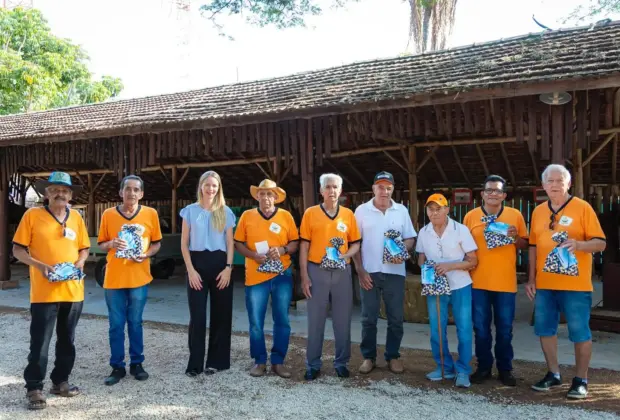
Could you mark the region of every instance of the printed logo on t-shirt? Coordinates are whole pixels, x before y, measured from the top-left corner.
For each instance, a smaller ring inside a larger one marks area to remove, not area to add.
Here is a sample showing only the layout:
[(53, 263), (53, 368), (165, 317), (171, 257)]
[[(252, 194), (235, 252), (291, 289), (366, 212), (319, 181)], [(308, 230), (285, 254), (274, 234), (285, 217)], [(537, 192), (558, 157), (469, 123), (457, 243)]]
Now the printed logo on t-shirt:
[(572, 223), (573, 219), (565, 215), (561, 217), (559, 223), (562, 226), (570, 226)]
[(281, 231), (281, 226), (275, 223), (271, 223), (269, 230), (274, 233), (279, 234)]
[(342, 222), (338, 222), (337, 226), (337, 230), (344, 233), (345, 232), (347, 231), (347, 225)]

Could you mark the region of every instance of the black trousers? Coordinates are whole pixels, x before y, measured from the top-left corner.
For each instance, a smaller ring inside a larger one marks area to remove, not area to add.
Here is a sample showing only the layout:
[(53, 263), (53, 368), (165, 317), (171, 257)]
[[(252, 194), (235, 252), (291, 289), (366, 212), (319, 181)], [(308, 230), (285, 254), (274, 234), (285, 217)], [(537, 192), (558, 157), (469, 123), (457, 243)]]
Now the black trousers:
[(57, 385), (68, 380), (74, 365), (76, 353), (74, 344), (75, 330), (82, 312), (83, 302), (61, 302), (59, 303), (32, 303), (30, 309), (31, 314), (30, 335), (30, 352), (28, 356), (28, 364), (24, 372), (27, 390), (43, 390), (43, 382), (47, 369), (49, 345), (55, 326), (57, 338), (56, 343), (54, 368), (51, 373), (50, 378), (53, 384)]
[[(190, 317), (188, 336), (188, 343), (190, 355), (186, 371), (202, 372), (207, 368), (222, 370), (230, 368), (233, 290), (232, 282), (222, 290), (218, 289), (216, 279), (218, 275), (226, 266), (226, 253), (222, 251), (191, 251), (192, 264), (201, 277), (203, 282), (201, 290), (196, 290), (191, 288), (188, 281), (187, 286)], [(206, 364), (204, 363), (205, 353), (207, 299), (210, 293), (210, 315), (208, 351)]]

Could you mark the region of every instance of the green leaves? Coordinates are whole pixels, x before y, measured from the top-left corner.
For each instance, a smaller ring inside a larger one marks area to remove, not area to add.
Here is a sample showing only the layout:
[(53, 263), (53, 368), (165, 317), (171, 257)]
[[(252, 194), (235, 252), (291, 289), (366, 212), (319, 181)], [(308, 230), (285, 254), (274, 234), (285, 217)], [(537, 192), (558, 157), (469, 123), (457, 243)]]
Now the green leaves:
[(122, 83), (119, 79), (105, 76), (99, 81), (93, 81), (87, 66), (88, 56), (79, 46), (72, 44), (70, 40), (59, 38), (53, 35), (46, 21), (40, 12), (34, 9), (28, 10), (17, 8), (12, 10), (0, 9), (0, 114), (9, 114), (49, 109), (57, 107), (104, 101), (119, 94), (123, 87)]

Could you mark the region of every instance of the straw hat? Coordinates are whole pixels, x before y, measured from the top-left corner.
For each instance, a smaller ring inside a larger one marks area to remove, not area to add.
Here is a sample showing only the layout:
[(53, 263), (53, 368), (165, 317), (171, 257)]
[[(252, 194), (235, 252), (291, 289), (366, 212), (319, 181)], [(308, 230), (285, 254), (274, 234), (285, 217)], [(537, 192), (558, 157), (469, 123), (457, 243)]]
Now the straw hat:
[(263, 190), (269, 190), (273, 191), (276, 196), (275, 203), (278, 204), (283, 202), (286, 198), (286, 192), (281, 188), (277, 186), (275, 182), (269, 179), (265, 179), (257, 186), (251, 186), (250, 189), (251, 196), (258, 201), (258, 191)]

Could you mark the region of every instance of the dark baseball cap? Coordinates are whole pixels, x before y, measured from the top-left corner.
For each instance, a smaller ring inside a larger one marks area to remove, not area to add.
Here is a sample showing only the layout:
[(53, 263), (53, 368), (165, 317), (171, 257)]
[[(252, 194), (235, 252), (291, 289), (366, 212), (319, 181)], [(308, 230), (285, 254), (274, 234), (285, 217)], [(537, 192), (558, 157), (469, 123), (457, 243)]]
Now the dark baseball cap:
[(392, 174), (388, 172), (384, 171), (377, 173), (374, 179), (374, 184), (376, 184), (380, 182), (387, 182), (393, 185), (394, 183), (394, 179)]

